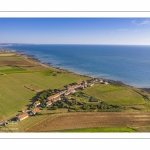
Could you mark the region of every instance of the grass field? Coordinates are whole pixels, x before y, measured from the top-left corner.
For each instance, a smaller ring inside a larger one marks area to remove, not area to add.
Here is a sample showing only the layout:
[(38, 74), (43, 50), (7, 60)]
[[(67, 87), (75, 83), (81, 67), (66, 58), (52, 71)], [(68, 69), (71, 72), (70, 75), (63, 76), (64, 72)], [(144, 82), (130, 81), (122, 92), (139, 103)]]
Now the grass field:
[[(24, 109), (27, 105), (32, 103), (32, 99), (36, 94), (37, 93), (26, 88), (25, 89), (25, 85), (31, 85), (39, 88), (40, 89), (45, 89), (52, 88), (50, 89), (60, 88), (64, 86), (73, 82), (77, 82), (89, 78), (69, 73), (58, 73), (57, 76), (53, 76), (53, 74), (47, 74), (52, 71), (48, 71), (46, 67), (42, 66), (41, 66), (32, 60), (27, 60), (29, 59), (22, 58), (19, 56), (13, 55), (15, 56), (0, 56), (0, 75), (0, 87), (0, 116), (3, 116), (4, 118), (8, 118), (13, 116), (17, 114), (20, 110)], [(31, 70), (29, 70), (30, 66), (27, 71), (26, 69), (22, 68), (22, 64), (24, 66), (28, 65), (32, 65)], [(36, 70), (40, 68), (43, 68), (40, 70)], [(19, 67), (14, 67), (16, 65)], [(12, 66), (8, 66), (6, 65), (11, 65)], [(33, 67), (34, 69), (32, 70)], [(55, 69), (52, 70), (54, 71)]]
[(96, 127), (98, 128), (85, 128), (81, 129), (83, 128), (79, 129), (75, 129), (65, 130), (55, 131), (58, 132), (136, 132), (136, 130), (128, 127), (98, 127), (100, 128)]
[(106, 85), (102, 84), (97, 84), (92, 87), (84, 89), (84, 91), (83, 92), (96, 98), (103, 101), (107, 102), (111, 104), (121, 105), (125, 105), (140, 104), (144, 104), (145, 102), (142, 96), (128, 87), (119, 86), (111, 84)]
[(0, 71), (12, 69), (12, 67), (8, 66), (0, 66)]
[(45, 76), (41, 73), (39, 72), (35, 72), (33, 73), (19, 73), (11, 74), (0, 76), (0, 109), (0, 115), (2, 115), (4, 117), (8, 117), (15, 114), (16, 113), (27, 105), (32, 103), (31, 100), (36, 94), (36, 93), (24, 87), (25, 85), (30, 84), (31, 84), (40, 88), (41, 89), (46, 89), (50, 88), (52, 89), (59, 88), (65, 86), (65, 85), (76, 81), (80, 81), (86, 78), (72, 74), (61, 74), (57, 76)]

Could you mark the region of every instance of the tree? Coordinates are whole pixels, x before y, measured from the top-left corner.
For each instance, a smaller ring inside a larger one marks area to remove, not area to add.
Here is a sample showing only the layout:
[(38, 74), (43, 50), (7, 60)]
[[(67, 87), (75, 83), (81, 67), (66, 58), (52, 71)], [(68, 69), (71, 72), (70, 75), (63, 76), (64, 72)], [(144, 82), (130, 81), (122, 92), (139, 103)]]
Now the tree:
[(53, 107), (55, 111), (56, 110), (58, 109), (58, 106), (55, 106)]

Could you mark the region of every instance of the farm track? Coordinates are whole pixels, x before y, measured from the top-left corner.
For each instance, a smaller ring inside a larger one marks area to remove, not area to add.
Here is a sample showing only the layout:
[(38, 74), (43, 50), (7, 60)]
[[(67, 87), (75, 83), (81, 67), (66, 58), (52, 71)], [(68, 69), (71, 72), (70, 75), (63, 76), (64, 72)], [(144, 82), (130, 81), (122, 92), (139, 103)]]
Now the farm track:
[(77, 113), (71, 113), (59, 114), (55, 114), (51, 116), (43, 121), (33, 126), (24, 132), (36, 132), (64, 130), (67, 129), (83, 128), (98, 127), (118, 127), (122, 126), (127, 127), (134, 127), (132, 128), (148, 126), (150, 125), (150, 113), (135, 113), (115, 112), (95, 112), (89, 113), (91, 112), (86, 112), (82, 113), (81, 112)]

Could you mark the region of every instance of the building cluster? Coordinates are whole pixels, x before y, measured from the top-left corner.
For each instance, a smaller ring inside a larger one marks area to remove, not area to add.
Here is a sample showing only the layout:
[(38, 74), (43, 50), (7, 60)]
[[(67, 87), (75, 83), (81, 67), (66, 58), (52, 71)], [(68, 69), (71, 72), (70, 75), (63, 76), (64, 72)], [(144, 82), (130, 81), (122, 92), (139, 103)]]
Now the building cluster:
[(67, 86), (66, 90), (59, 91), (59, 92), (54, 95), (52, 95), (48, 97), (47, 98), (46, 106), (48, 106), (52, 105), (52, 102), (57, 102), (55, 101), (61, 100), (61, 96), (67, 96), (67, 95), (75, 93), (77, 89), (82, 89), (93, 86), (93, 85), (98, 83), (107, 85), (109, 83), (105, 80), (96, 78), (94, 78), (88, 83), (87, 81), (83, 81), (75, 84), (76, 85)]
[(23, 113), (19, 115), (16, 116), (16, 119), (19, 121), (21, 121), (27, 118), (32, 115), (36, 115), (40, 110), (37, 106), (41, 105), (40, 104), (40, 101), (38, 100), (34, 102), (33, 105), (35, 108), (32, 110), (27, 112), (23, 111)]
[[(93, 86), (93, 85), (98, 83), (102, 84), (106, 84), (107, 86), (108, 82), (106, 80), (95, 78), (94, 78), (88, 82), (86, 81), (84, 81), (77, 83), (76, 84), (67, 86), (68, 87), (64, 90), (60, 91), (57, 93), (48, 97), (47, 96), (46, 106), (48, 106), (52, 105), (52, 103), (57, 101), (62, 100), (61, 97), (62, 96), (67, 96), (67, 95), (75, 93), (77, 89), (82, 89)], [(38, 100), (34, 102), (33, 105), (35, 108), (31, 111), (25, 112), (24, 110), (22, 114), (16, 116), (17, 120), (21, 121), (22, 120), (23, 120), (27, 118), (31, 115), (36, 115), (36, 113), (37, 113), (41, 110), (37, 107), (41, 104), (39, 100)]]

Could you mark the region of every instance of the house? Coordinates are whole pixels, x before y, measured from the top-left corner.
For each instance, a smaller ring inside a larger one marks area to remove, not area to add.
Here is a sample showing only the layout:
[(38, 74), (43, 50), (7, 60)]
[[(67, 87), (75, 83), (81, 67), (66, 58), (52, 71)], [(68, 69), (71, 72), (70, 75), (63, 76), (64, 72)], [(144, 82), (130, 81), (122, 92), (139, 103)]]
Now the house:
[(82, 88), (87, 88), (88, 86), (87, 82), (85, 81), (83, 81), (82, 84)]
[(70, 94), (70, 90), (68, 90), (65, 94), (65, 96), (69, 95)]
[(62, 91), (61, 91), (58, 93), (60, 96), (66, 93), (67, 91), (68, 90), (64, 90)]
[(17, 116), (17, 120), (19, 120), (20, 121), (25, 119), (29, 117), (28, 113), (24, 113), (22, 114)]
[(58, 92), (57, 94), (47, 97), (47, 100), (50, 101), (56, 101), (61, 100), (60, 95)]
[(34, 115), (41, 110), (37, 107), (35, 108), (31, 111), (32, 116), (33, 115)]
[(106, 85), (109, 83), (106, 81), (103, 83)]
[(48, 106), (52, 105), (52, 101), (47, 101), (46, 104), (46, 106)]
[(69, 90), (74, 89), (76, 89), (82, 86), (80, 84), (76, 84), (76, 85), (69, 86), (68, 89)]
[(100, 80), (98, 78), (94, 78), (93, 80), (94, 82), (98, 82)]
[(89, 87), (90, 85), (90, 87), (94, 85), (94, 83), (90, 83)]
[(99, 79), (101, 80), (98, 82), (103, 83), (104, 82), (103, 79)]
[(40, 105), (40, 101), (38, 100), (36, 101), (35, 101), (33, 105), (36, 107)]
[(61, 100), (61, 99), (62, 98), (60, 96), (55, 98), (51, 101), (55, 102)]

